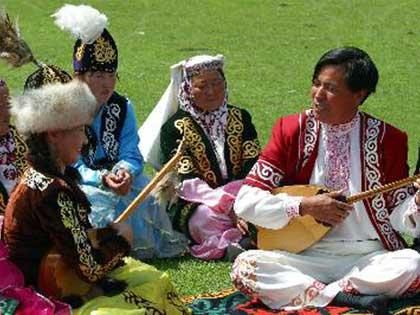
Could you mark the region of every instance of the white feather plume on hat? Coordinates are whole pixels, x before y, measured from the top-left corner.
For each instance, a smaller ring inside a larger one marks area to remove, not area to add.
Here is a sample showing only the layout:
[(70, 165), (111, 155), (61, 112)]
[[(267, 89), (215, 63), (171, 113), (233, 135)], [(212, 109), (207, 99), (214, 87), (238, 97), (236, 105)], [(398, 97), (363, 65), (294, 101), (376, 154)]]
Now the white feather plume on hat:
[(55, 23), (60, 29), (71, 32), (76, 38), (80, 38), (83, 43), (90, 44), (94, 42), (100, 36), (107, 25), (108, 21), (107, 17), (96, 9), (87, 5), (74, 5), (66, 4), (52, 15), (55, 19)]
[(11, 113), (15, 120), (16, 127), (22, 135), (41, 133), (46, 131), (63, 130), (69, 129), (83, 125), (90, 125), (98, 109), (96, 99), (86, 84), (78, 80), (74, 80), (65, 84), (59, 83), (46, 85), (38, 89), (33, 89), (22, 95), (11, 98)]

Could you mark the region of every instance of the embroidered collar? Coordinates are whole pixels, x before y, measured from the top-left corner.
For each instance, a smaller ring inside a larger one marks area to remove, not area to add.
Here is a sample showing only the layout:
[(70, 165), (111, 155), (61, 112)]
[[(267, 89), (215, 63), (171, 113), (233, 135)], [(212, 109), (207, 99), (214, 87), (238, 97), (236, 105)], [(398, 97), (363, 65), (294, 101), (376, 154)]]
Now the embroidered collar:
[(336, 124), (334, 125), (321, 122), (320, 125), (321, 123), (322, 128), (326, 130), (327, 134), (330, 134), (338, 136), (342, 136), (351, 132), (353, 129), (358, 123), (360, 119), (360, 114), (358, 111), (356, 114), (350, 122), (342, 124)]

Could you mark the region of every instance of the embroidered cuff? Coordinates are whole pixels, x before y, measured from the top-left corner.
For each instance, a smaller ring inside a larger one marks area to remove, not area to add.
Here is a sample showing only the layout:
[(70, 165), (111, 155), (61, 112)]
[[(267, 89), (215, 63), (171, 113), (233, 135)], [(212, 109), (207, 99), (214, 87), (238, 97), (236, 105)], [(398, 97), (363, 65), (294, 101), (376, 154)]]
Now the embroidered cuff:
[(286, 206), (285, 208), (286, 210), (286, 215), (291, 219), (300, 216), (300, 214), (299, 209), (302, 198), (303, 197), (288, 197), (286, 203), (285, 202)]
[(116, 163), (112, 169), (112, 173), (116, 174), (120, 169), (124, 169), (129, 172), (132, 177), (136, 176), (135, 175), (135, 170), (131, 164), (125, 161), (119, 161), (117, 164)]

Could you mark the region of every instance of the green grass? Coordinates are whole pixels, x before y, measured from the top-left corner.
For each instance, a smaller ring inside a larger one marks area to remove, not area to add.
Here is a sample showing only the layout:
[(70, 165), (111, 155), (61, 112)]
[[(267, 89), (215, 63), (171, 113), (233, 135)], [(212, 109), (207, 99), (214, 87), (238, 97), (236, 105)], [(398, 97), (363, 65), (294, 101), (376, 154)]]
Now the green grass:
[[(185, 58), (197, 54), (224, 54), (227, 60), (226, 73), (228, 80), (231, 103), (247, 108), (251, 112), (262, 143), (267, 143), (271, 127), (277, 117), (299, 111), (308, 107), (312, 68), (322, 53), (331, 48), (344, 45), (353, 45), (365, 49), (377, 64), (380, 74), (380, 79), (377, 92), (363, 106), (364, 110), (397, 126), (409, 134), (409, 161), (412, 168), (417, 158), (416, 153), (419, 143), (420, 105), (420, 8), (417, 0), (341, 0), (231, 0), (227, 1), (217, 0), (204, 1), (194, 0), (170, 1), (147, 0), (103, 1), (83, 1), (97, 7), (109, 17), (110, 23), (109, 29), (118, 43), (120, 59), (120, 80), (118, 90), (131, 98), (136, 105), (139, 124), (145, 119), (164, 91), (169, 81), (169, 66)], [(40, 60), (57, 64), (70, 71), (73, 39), (53, 25), (53, 20), (49, 17), (64, 1), (48, 0), (2, 1), (12, 17), (18, 16), (23, 34)], [(229, 285), (229, 264), (224, 262), (209, 263), (184, 258), (173, 260), (159, 260), (151, 262), (161, 269), (169, 271), (181, 293), (190, 294), (216, 290)], [(16, 70), (10, 70), (0, 65), (0, 73), (12, 87), (14, 93), (20, 93), (26, 76), (35, 70), (31, 64)]]

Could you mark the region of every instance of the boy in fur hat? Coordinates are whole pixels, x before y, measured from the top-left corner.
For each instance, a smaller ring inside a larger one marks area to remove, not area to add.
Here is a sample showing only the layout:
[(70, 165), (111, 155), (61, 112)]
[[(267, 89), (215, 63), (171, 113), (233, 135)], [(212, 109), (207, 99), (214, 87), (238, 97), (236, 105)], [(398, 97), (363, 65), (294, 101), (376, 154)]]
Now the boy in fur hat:
[[(116, 219), (146, 185), (150, 181), (142, 174), (143, 168), (143, 159), (138, 148), (137, 124), (132, 103), (126, 98), (115, 91), (118, 63), (118, 52), (116, 44), (109, 31), (105, 28), (107, 24), (107, 17), (95, 9), (85, 5), (66, 5), (55, 13), (56, 23), (60, 28), (71, 31), (77, 38), (74, 48), (73, 57), (73, 65), (76, 78), (88, 84), (97, 101), (99, 108), (91, 125), (87, 129), (88, 141), (76, 166), (82, 177), (82, 189), (87, 195), (92, 205), (92, 211), (90, 218), (93, 225), (101, 227)], [(174, 232), (169, 219), (164, 208), (157, 204), (153, 198), (149, 197), (129, 218), (127, 222), (132, 226), (134, 233), (134, 242), (133, 255), (138, 258), (149, 258), (153, 256), (164, 257), (176, 256), (184, 252), (186, 248), (186, 239), (179, 233)]]

